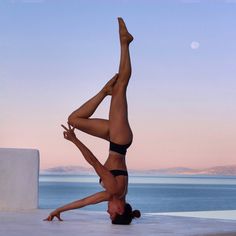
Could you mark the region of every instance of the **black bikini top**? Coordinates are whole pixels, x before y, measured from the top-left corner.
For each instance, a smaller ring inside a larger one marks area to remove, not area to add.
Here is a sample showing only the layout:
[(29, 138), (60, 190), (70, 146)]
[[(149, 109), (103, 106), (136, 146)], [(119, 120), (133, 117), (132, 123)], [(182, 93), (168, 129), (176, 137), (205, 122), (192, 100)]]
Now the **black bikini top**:
[(126, 154), (127, 150), (130, 146), (132, 142), (132, 140), (130, 143), (122, 145), (118, 144), (115, 143), (110, 141), (110, 151), (113, 151), (118, 153), (124, 155)]

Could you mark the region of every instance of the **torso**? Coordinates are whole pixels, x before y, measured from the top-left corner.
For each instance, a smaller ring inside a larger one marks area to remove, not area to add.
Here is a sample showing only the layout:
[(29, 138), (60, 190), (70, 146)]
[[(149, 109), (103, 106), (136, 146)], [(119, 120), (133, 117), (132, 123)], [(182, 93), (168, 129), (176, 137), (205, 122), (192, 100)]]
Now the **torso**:
[[(110, 150), (109, 155), (104, 165), (108, 170), (127, 170), (125, 159), (125, 156), (111, 151)], [(128, 176), (124, 176), (120, 175), (115, 177), (117, 182), (117, 197), (121, 199), (124, 199), (127, 193), (128, 187)]]

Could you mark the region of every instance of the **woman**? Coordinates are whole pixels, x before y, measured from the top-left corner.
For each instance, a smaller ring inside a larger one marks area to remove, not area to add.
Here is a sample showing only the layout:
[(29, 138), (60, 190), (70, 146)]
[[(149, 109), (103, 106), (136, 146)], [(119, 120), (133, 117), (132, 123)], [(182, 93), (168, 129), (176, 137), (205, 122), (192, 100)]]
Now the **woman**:
[[(121, 52), (119, 71), (103, 88), (98, 94), (93, 97), (70, 115), (68, 119), (68, 128), (62, 125), (64, 129), (64, 138), (75, 144), (79, 149), (88, 163), (95, 169), (100, 178), (100, 182), (105, 190), (80, 200), (71, 203), (61, 207), (50, 213), (46, 220), (52, 221), (55, 216), (61, 221), (60, 213), (66, 211), (83, 207), (88, 205), (95, 204), (108, 200), (108, 212), (113, 224), (129, 224), (134, 217), (140, 217), (140, 212), (137, 210), (133, 211), (130, 205), (126, 201), (126, 197), (128, 186), (128, 174), (125, 159), (125, 155), (128, 148), (132, 144), (133, 135), (128, 120), (126, 92), (131, 73), (131, 65), (129, 51), (129, 45), (133, 39), (132, 35), (128, 31), (122, 18), (118, 18)], [(109, 156), (103, 166), (92, 153), (76, 136), (74, 132), (75, 128), (94, 136), (104, 139), (110, 142)], [(95, 111), (98, 106), (107, 95), (112, 95), (111, 100), (109, 116), (109, 120), (89, 118)]]

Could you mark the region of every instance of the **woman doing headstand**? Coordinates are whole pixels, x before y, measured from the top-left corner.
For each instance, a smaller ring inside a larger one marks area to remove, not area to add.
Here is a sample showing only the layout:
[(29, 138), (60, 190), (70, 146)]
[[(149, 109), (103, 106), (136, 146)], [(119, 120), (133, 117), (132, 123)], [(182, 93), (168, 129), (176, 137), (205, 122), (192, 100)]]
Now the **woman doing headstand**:
[[(134, 217), (140, 217), (140, 211), (136, 210), (132, 211), (131, 205), (126, 202), (126, 197), (128, 186), (128, 175), (125, 158), (126, 152), (132, 142), (133, 136), (128, 120), (126, 92), (129, 80), (131, 76), (131, 64), (129, 50), (129, 45), (133, 39), (132, 35), (128, 31), (122, 18), (118, 17), (121, 52), (119, 71), (97, 94), (76, 110), (68, 117), (68, 128), (62, 125), (64, 129), (64, 138), (75, 144), (79, 149), (88, 163), (95, 169), (100, 178), (100, 182), (105, 190), (77, 201), (73, 202), (61, 207), (50, 213), (46, 220), (51, 221), (55, 216), (61, 221), (60, 213), (66, 211), (83, 207), (88, 205), (95, 204), (105, 201), (108, 201), (108, 213), (113, 224), (129, 224)], [(110, 142), (109, 156), (103, 166), (92, 153), (76, 136), (74, 132), (75, 128), (89, 134), (106, 140)], [(108, 95), (112, 95), (111, 100), (109, 116), (109, 120), (90, 118), (102, 101)]]

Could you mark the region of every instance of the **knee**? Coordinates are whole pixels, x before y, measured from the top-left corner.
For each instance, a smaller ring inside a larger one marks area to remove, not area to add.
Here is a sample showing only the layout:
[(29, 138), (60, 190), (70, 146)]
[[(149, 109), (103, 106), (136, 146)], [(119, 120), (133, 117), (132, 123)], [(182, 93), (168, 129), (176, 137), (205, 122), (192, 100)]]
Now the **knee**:
[(68, 118), (68, 124), (74, 127), (76, 127), (79, 119), (80, 118), (76, 118), (72, 115), (71, 114)]

